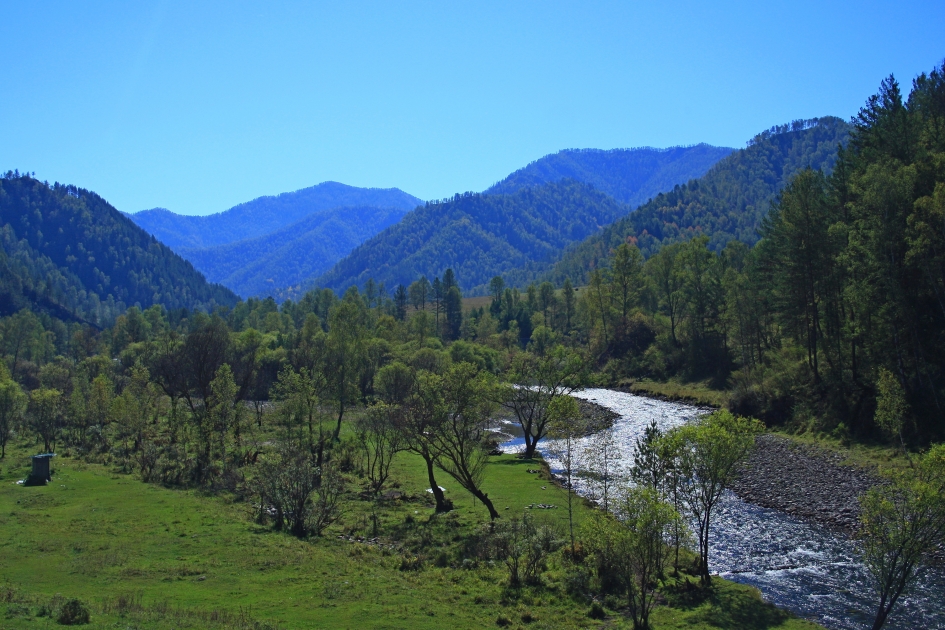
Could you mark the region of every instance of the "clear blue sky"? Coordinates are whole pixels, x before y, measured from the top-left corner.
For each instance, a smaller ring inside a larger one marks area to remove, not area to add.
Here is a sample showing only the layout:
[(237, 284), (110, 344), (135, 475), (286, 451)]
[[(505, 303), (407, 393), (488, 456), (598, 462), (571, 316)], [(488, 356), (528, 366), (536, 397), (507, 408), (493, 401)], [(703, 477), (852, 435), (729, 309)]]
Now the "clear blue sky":
[(945, 55), (945, 2), (509, 2), (121, 2), (42, 2), (0, 1), (0, 169), (35, 170), (37, 177), (92, 188), (124, 212), (162, 206), (183, 214), (208, 214), (262, 195), (294, 190), (331, 179), (356, 186), (398, 187), (425, 200), (485, 188), (530, 161), (564, 148), (660, 147), (701, 143), (740, 147), (758, 131), (794, 119), (830, 115), (850, 118), (890, 72), (907, 87), (915, 75), (941, 64)]

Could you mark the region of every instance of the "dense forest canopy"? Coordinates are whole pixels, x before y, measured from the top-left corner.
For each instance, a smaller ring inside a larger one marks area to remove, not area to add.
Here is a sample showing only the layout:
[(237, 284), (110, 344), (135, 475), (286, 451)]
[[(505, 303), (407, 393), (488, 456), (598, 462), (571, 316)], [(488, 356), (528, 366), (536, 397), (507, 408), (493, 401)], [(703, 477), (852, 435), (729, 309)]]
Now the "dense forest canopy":
[(150, 236), (96, 194), (74, 186), (50, 185), (28, 176), (8, 172), (0, 181), (0, 294), (0, 311), (6, 315), (23, 308), (31, 308), (66, 321), (84, 321), (98, 326), (111, 324), (118, 315), (133, 304), (146, 308), (158, 303), (169, 309), (195, 309), (212, 310), (218, 306), (232, 306), (239, 300), (232, 292), (218, 285), (209, 284), (189, 263)]
[(516, 171), (484, 192), (488, 194), (510, 194), (522, 189), (567, 179), (571, 179), (589, 184), (620, 202), (634, 208), (660, 192), (670, 190), (676, 185), (701, 177), (714, 164), (731, 153), (733, 149), (700, 144), (695, 146), (660, 149), (648, 148), (604, 150), (594, 149), (570, 149), (546, 156)]
[(560, 283), (566, 275), (579, 285), (587, 282), (589, 272), (607, 258), (615, 247), (630, 237), (648, 258), (664, 244), (685, 241), (699, 235), (708, 235), (711, 248), (717, 251), (732, 239), (752, 245), (758, 240), (761, 224), (777, 192), (796, 174), (807, 167), (830, 172), (837, 158), (837, 147), (846, 142), (850, 126), (838, 118), (824, 117), (775, 127), (758, 135), (749, 142), (749, 146), (724, 157), (700, 178), (661, 192), (630, 214), (571, 248), (555, 266), (549, 277)]
[[(941, 440), (945, 434), (941, 410), (945, 400), (945, 236), (941, 228), (945, 221), (945, 77), (940, 68), (917, 78), (908, 97), (903, 96), (895, 79), (889, 78), (854, 119), (847, 148), (817, 169), (804, 168), (792, 176), (774, 201), (753, 249), (733, 238), (721, 250), (708, 234), (679, 242), (667, 242), (646, 260), (635, 242), (622, 242), (590, 273), (585, 297), (589, 342), (613, 378), (632, 376), (710, 378), (732, 389), (732, 409), (800, 430), (828, 431), (841, 438), (895, 439), (905, 445)], [(746, 152), (784, 136), (776, 131), (757, 140)], [(690, 196), (704, 187), (702, 182), (683, 191)]]
[[(829, 178), (811, 169), (796, 176), (780, 196), (766, 222), (756, 256), (757, 264), (749, 265), (748, 282), (758, 282), (759, 300), (774, 315), (782, 334), (789, 335), (802, 350), (812, 413), (841, 422), (852, 431), (861, 431), (875, 420), (881, 429), (908, 436), (941, 439), (945, 433), (942, 411), (945, 396), (945, 203), (945, 65), (917, 78), (907, 98), (891, 76), (855, 117), (848, 150), (842, 151)], [(750, 399), (770, 404), (757, 382), (745, 392)], [(884, 417), (882, 411), (893, 397), (905, 403), (892, 417)]]
[(421, 275), (431, 277), (442, 274), (446, 268), (453, 268), (461, 280), (461, 288), (467, 292), (483, 294), (490, 279), (511, 269), (522, 268), (552, 260), (562, 248), (600, 229), (628, 211), (627, 207), (588, 185), (570, 179), (522, 190), (511, 195), (462, 194), (441, 202), (428, 204), (406, 215), (401, 222), (385, 230), (353, 251), (329, 272), (316, 280), (314, 285), (342, 291), (351, 286), (363, 287), (369, 277), (390, 289), (399, 284), (408, 284)]
[(421, 200), (397, 189), (358, 188), (334, 182), (324, 182), (315, 186), (274, 196), (265, 196), (238, 205), (226, 211), (206, 216), (193, 216), (179, 215), (164, 209), (147, 210), (130, 215), (134, 222), (176, 251), (186, 248), (205, 248), (264, 236), (272, 232), (289, 226), (315, 213), (342, 207), (362, 207), (397, 208), (406, 212), (422, 204)]

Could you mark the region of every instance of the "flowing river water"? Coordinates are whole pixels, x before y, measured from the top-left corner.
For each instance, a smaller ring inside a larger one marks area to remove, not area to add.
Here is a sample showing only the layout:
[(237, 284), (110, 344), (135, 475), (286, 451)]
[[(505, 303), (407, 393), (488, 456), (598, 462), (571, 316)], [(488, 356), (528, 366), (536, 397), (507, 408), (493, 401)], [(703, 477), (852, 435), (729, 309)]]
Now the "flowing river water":
[[(857, 545), (842, 534), (778, 511), (747, 503), (731, 493), (727, 493), (713, 519), (710, 537), (710, 571), (725, 578), (754, 586), (761, 591), (766, 600), (833, 630), (857, 630), (871, 627), (876, 599), (865, 567), (858, 559)], [(614, 454), (608, 465), (608, 476), (626, 480), (635, 441), (653, 419), (663, 431), (693, 420), (710, 410), (680, 403), (667, 402), (604, 389), (588, 389), (574, 395), (598, 404), (620, 414), (611, 431), (579, 439), (572, 451), (579, 456), (592, 450), (598, 463), (605, 448)], [(900, 599), (885, 626), (892, 629), (945, 629), (945, 571), (935, 569), (924, 577), (916, 588)], [(603, 492), (597, 476), (578, 460), (578, 473), (573, 482), (576, 492), (598, 501), (602, 500)], [(554, 473), (561, 473), (560, 445), (551, 439), (539, 447)], [(521, 437), (502, 444), (503, 451), (514, 452), (524, 446)], [(609, 443), (603, 439), (606, 433), (613, 437)]]

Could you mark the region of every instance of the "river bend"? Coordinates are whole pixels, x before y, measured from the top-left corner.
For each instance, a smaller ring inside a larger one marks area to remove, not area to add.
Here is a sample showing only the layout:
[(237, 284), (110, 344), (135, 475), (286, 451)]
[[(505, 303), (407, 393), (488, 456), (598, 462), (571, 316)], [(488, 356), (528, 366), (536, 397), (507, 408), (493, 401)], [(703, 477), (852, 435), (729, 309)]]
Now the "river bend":
[[(779, 511), (750, 504), (728, 492), (713, 520), (710, 542), (710, 570), (723, 577), (757, 587), (768, 601), (833, 630), (857, 630), (871, 627), (874, 598), (865, 566), (859, 561), (856, 544), (839, 533)], [(635, 441), (654, 418), (663, 431), (698, 418), (710, 410), (686, 404), (664, 401), (603, 389), (590, 389), (574, 394), (620, 414), (611, 430), (612, 442), (606, 446), (615, 452), (607, 474), (626, 480)], [(945, 571), (937, 569), (925, 577), (917, 588), (900, 600), (885, 627), (895, 630), (945, 628)], [(603, 492), (596, 476), (579, 462), (574, 485), (576, 492), (597, 501), (603, 500)], [(560, 445), (551, 439), (539, 447), (554, 473), (561, 473)], [(592, 450), (599, 454), (603, 444), (601, 434), (580, 438), (572, 451), (579, 454)], [(518, 437), (502, 444), (503, 451), (513, 452), (524, 445)]]

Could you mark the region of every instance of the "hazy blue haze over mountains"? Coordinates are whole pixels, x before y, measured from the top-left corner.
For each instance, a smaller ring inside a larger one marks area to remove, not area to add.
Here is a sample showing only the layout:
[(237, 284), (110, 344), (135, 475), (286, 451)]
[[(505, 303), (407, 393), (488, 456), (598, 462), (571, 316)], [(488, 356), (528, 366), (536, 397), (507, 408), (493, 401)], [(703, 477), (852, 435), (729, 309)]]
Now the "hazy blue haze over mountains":
[(773, 199), (794, 175), (808, 167), (830, 173), (836, 161), (838, 146), (847, 142), (851, 126), (837, 117), (824, 117), (776, 127), (757, 135), (745, 149), (739, 150), (719, 161), (702, 177), (658, 195), (632, 213), (568, 249), (547, 277), (560, 283), (567, 275), (577, 284), (585, 283), (591, 270), (604, 262), (614, 248), (629, 237), (634, 238), (645, 256), (653, 255), (664, 244), (688, 240), (699, 235), (708, 235), (712, 249), (721, 250), (730, 240), (738, 240), (752, 246), (759, 238), (759, 230)]
[(201, 217), (178, 215), (163, 209), (148, 210), (130, 216), (137, 223), (191, 262), (212, 281), (221, 283), (245, 297), (270, 294), (276, 289), (297, 285), (323, 273), (355, 247), (384, 228), (398, 221), (408, 211), (422, 204), (421, 200), (397, 189), (358, 188), (334, 182), (325, 182), (312, 187), (293, 192), (258, 198), (217, 214)]
[(147, 233), (96, 194), (73, 186), (49, 185), (29, 177), (8, 175), (0, 180), (0, 316), (26, 307), (67, 321), (84, 321), (105, 326), (128, 307), (137, 304), (144, 308), (160, 303), (169, 309), (181, 308), (211, 310), (218, 305), (233, 306), (239, 299), (223, 286), (209, 284), (193, 266)]
[[(372, 278), (392, 289), (398, 284), (407, 284), (424, 274), (432, 278), (452, 266), (466, 293), (482, 293), (491, 276), (502, 275), (515, 286), (547, 276), (559, 281), (567, 274), (578, 284), (619, 243), (632, 236), (647, 256), (664, 244), (707, 233), (716, 249), (735, 238), (753, 244), (772, 198), (791, 176), (807, 166), (830, 171), (850, 128), (838, 118), (824, 118), (773, 129), (754, 138), (746, 149), (736, 151), (704, 145), (663, 150), (567, 150), (537, 160), (481, 194), (469, 193), (427, 205), (398, 189), (361, 189), (330, 182), (295, 192), (257, 199), (209, 217), (186, 217), (158, 209), (131, 215), (131, 219), (175, 246), (194, 266), (148, 235), (96, 194), (70, 186), (51, 187), (28, 177), (7, 177), (0, 192), (0, 307), (5, 313), (28, 305), (61, 318), (105, 323), (131, 304), (207, 309), (236, 302), (236, 296), (224, 287), (207, 283), (193, 266), (244, 295), (296, 296), (311, 286), (327, 286), (339, 292)], [(653, 197), (635, 212), (626, 201)]]
[(292, 287), (296, 290), (304, 283), (324, 273), (356, 247), (385, 228), (400, 221), (406, 212), (403, 208), (343, 207), (319, 212), (287, 227), (260, 237), (202, 249), (182, 249), (181, 253), (206, 275), (209, 280), (223, 284), (244, 297), (270, 295), (276, 290)]
[(603, 150), (593, 149), (571, 149), (548, 155), (513, 173), (487, 190), (486, 194), (506, 194), (515, 192), (524, 187), (544, 184), (568, 178), (590, 184), (600, 191), (629, 206), (636, 207), (660, 192), (670, 190), (676, 185), (701, 176), (714, 164), (736, 149), (699, 144), (694, 146), (662, 149), (648, 148)]
[(297, 222), (317, 212), (342, 207), (366, 207), (397, 208), (408, 211), (424, 202), (398, 189), (357, 188), (334, 182), (325, 182), (315, 186), (274, 196), (264, 196), (236, 206), (226, 211), (206, 216), (193, 216), (179, 215), (162, 208), (143, 211), (130, 215), (137, 224), (174, 250), (205, 248), (263, 236)]
[(314, 284), (341, 291), (354, 284), (361, 286), (370, 277), (392, 289), (399, 283), (407, 284), (423, 274), (431, 278), (451, 266), (457, 273), (463, 290), (481, 293), (493, 275), (513, 273), (513, 282), (546, 269), (565, 246), (583, 238), (629, 212), (636, 201), (648, 199), (660, 191), (703, 175), (713, 164), (735, 150), (701, 145), (666, 149), (566, 150), (544, 157), (519, 170), (481, 194), (469, 193), (420, 208), (357, 249)]

